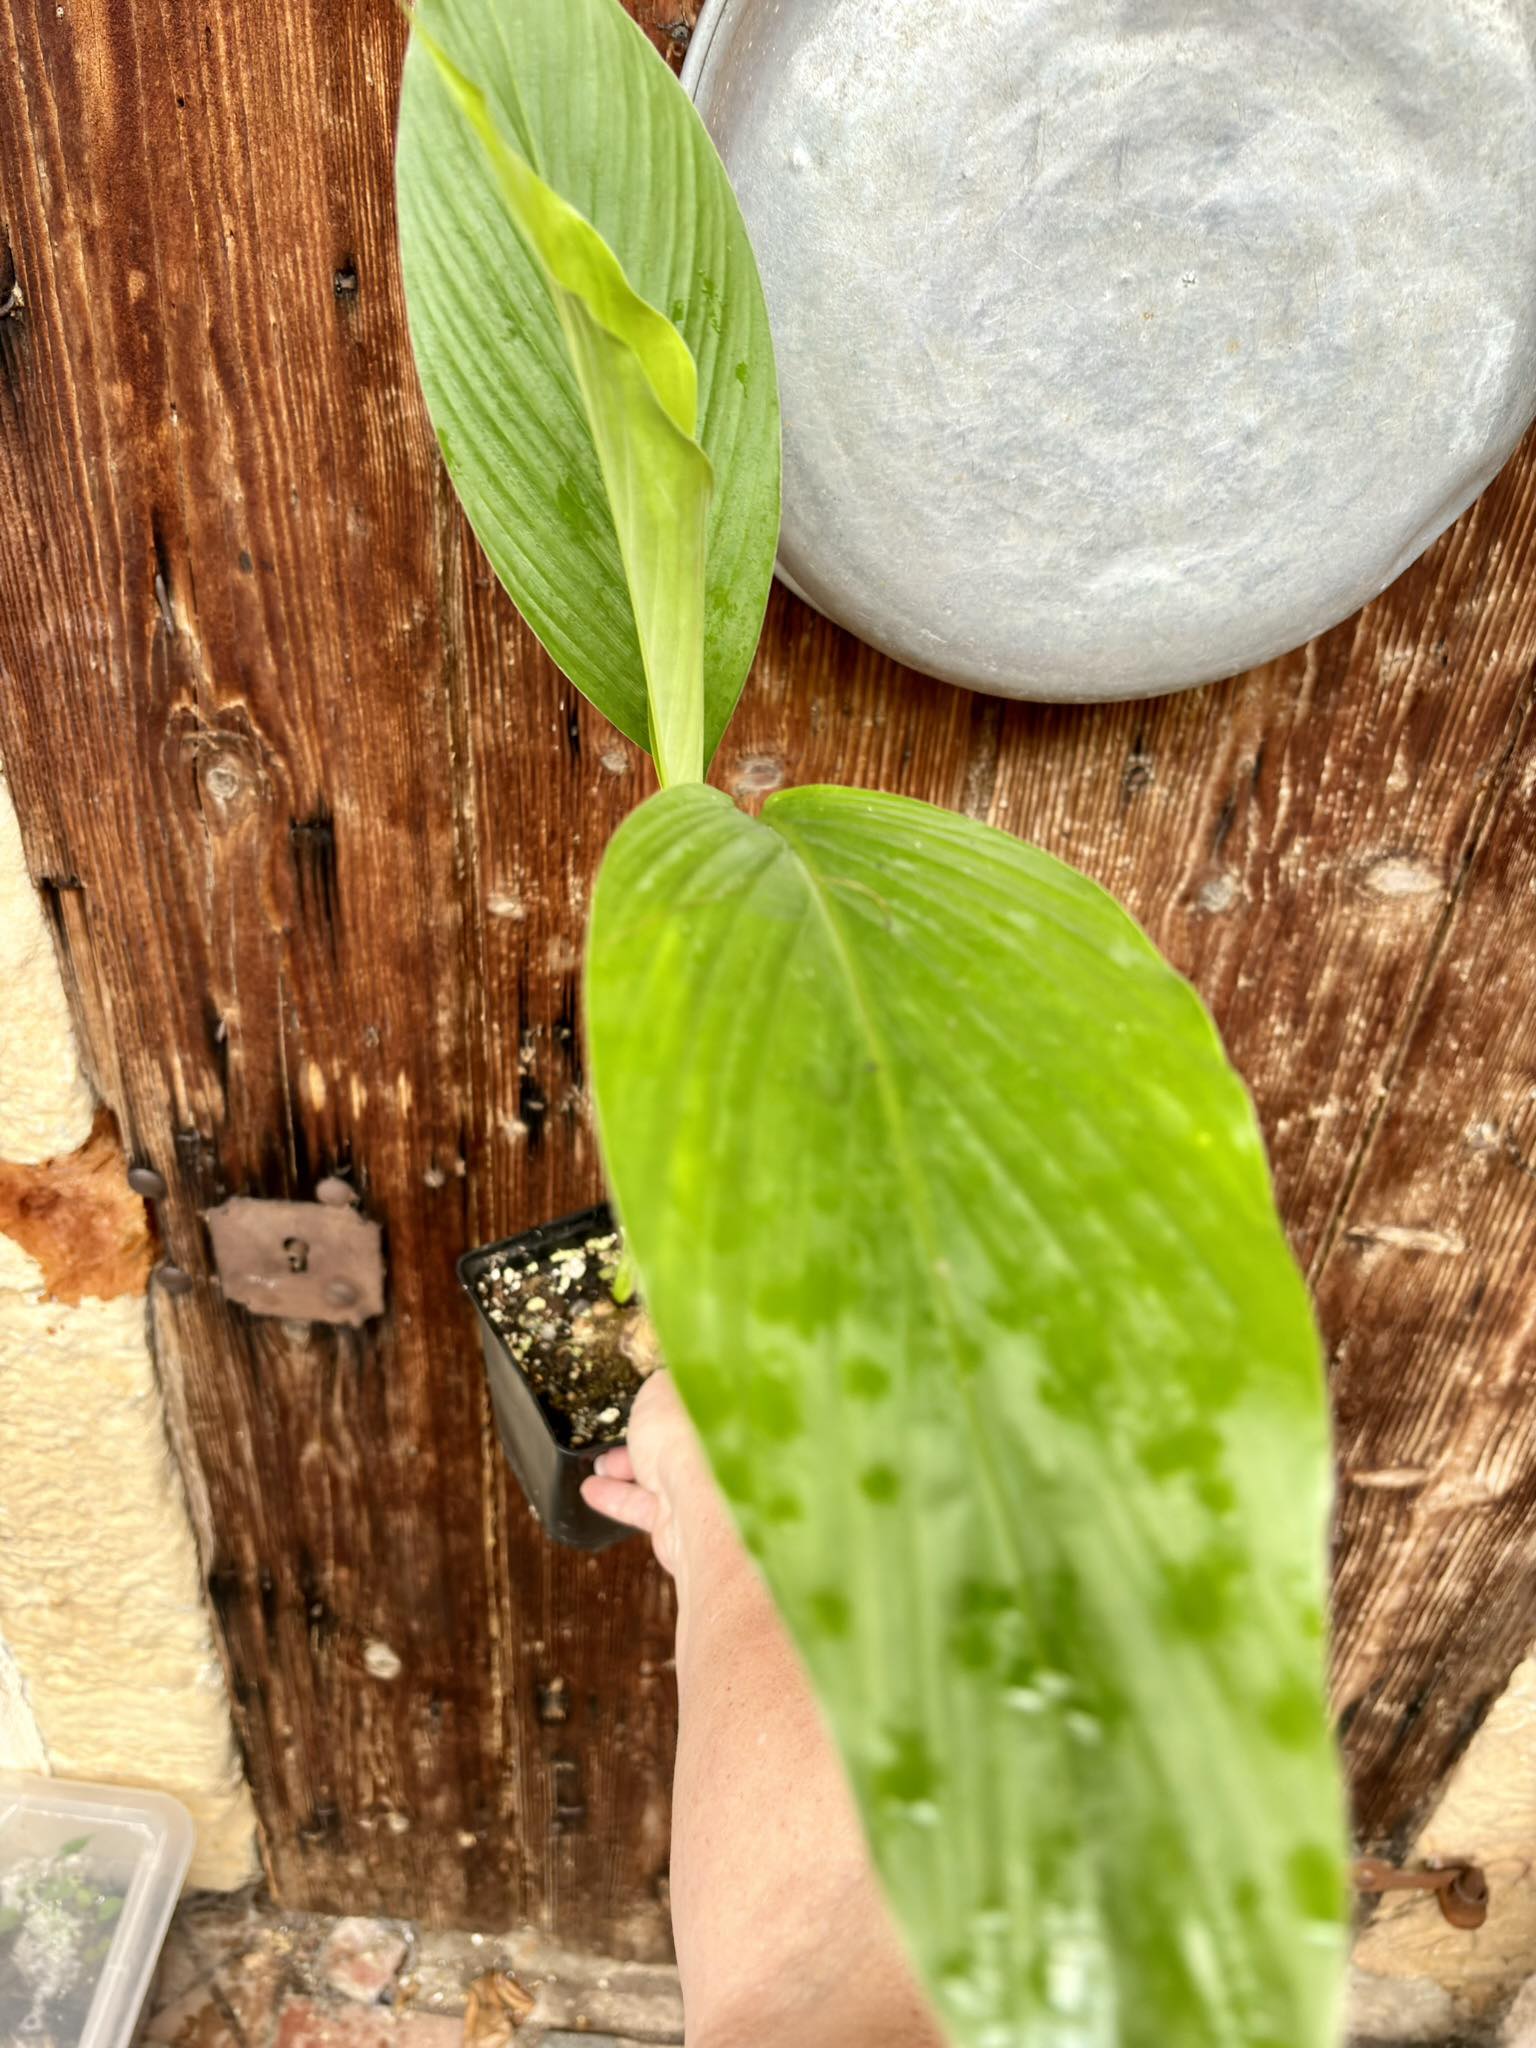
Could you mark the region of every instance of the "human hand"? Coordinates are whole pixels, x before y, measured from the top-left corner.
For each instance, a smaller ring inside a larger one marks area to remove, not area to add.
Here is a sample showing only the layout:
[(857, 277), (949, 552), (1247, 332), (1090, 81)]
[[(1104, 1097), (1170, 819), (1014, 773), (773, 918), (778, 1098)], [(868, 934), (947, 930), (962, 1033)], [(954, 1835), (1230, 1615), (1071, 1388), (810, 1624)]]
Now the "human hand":
[(660, 1370), (647, 1378), (636, 1398), (629, 1420), (626, 1445), (603, 1453), (582, 1488), (583, 1499), (596, 1511), (650, 1535), (658, 1562), (676, 1578), (708, 1559), (734, 1558), (740, 1551), (739, 1540), (694, 1428), (669, 1373)]

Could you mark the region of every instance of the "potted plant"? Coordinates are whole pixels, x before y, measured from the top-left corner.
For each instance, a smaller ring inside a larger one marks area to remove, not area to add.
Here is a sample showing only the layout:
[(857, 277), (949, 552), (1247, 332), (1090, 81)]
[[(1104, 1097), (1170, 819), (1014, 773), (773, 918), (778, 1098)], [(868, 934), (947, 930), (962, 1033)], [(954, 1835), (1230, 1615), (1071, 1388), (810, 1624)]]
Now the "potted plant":
[(498, 1433), (534, 1514), (552, 1538), (580, 1549), (601, 1550), (633, 1533), (587, 1506), (579, 1491), (602, 1450), (622, 1441), (630, 1407), (643, 1379), (660, 1362), (653, 1328), (636, 1294), (612, 1212), (604, 1205), (466, 1254), (459, 1263), (460, 1278), (476, 1310)]
[(1254, 1114), (1201, 1004), (1114, 901), (1081, 875), (1003, 833), (912, 800), (834, 786), (782, 791), (752, 818), (704, 779), (756, 648), (778, 532), (778, 414), (770, 335), (751, 251), (723, 170), (687, 97), (615, 0), (419, 0), (402, 93), (397, 180), (411, 342), (450, 475), (492, 565), (557, 663), (615, 725), (652, 752), (660, 785), (607, 847), (586, 936), (587, 1061), (610, 1194), (661, 1349), (822, 1696), (897, 1916), (951, 2037), (974, 2048), (1123, 2043), (1313, 2048), (1333, 2038), (1342, 1943), (1343, 1824), (1322, 1682), (1328, 1431), (1316, 1331), (1277, 1218)]

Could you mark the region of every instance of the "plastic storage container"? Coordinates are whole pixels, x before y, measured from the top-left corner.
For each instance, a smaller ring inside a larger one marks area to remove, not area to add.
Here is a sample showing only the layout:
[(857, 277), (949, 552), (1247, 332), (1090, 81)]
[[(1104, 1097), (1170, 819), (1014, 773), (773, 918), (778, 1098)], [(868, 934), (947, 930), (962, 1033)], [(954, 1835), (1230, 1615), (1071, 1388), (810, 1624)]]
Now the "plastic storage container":
[(593, 1511), (581, 1498), (580, 1485), (595, 1466), (598, 1448), (571, 1449), (559, 1442), (536, 1394), (478, 1299), (475, 1282), (493, 1265), (532, 1258), (606, 1234), (614, 1228), (610, 1210), (604, 1205), (465, 1254), (457, 1265), (460, 1280), (475, 1308), (500, 1441), (531, 1508), (549, 1535), (566, 1546), (597, 1551), (634, 1534), (633, 1530)]
[(34, 2039), (50, 2040), (55, 2048), (128, 2048), (194, 1848), (193, 1822), (179, 1802), (165, 1795), (0, 1772), (0, 2045), (23, 2048)]

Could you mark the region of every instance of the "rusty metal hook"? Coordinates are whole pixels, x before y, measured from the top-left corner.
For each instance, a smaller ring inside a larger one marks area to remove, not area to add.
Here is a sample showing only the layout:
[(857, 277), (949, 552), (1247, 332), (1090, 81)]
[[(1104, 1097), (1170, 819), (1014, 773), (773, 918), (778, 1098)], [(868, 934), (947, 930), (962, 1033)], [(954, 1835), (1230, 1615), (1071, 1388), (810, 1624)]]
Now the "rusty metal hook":
[(1425, 1867), (1419, 1870), (1399, 1870), (1381, 1858), (1361, 1858), (1354, 1864), (1354, 1882), (1360, 1892), (1377, 1894), (1392, 1891), (1427, 1891), (1435, 1893), (1443, 1917), (1454, 1927), (1469, 1931), (1481, 1927), (1487, 1919), (1489, 1892), (1485, 1874), (1479, 1866), (1465, 1861)]

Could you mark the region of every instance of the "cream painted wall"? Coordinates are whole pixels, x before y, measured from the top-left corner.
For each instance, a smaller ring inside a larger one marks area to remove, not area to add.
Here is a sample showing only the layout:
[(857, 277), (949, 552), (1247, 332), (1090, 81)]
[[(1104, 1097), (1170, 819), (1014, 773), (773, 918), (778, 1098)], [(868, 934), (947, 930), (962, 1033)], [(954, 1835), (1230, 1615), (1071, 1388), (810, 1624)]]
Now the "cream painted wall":
[(47, 1770), (47, 1758), (40, 1731), (27, 1698), (20, 1672), (4, 1643), (0, 1640), (0, 1766), (35, 1772)]
[(6, 997), (0, 1008), (0, 1160), (38, 1162), (72, 1151), (89, 1136), (96, 1103), (81, 1072), (65, 995), (41, 908), (24, 859), (14, 809), (0, 769), (0, 986)]
[[(3, 1229), (0, 1213), (0, 1765), (165, 1789), (185, 1801), (199, 1826), (192, 1883), (231, 1888), (255, 1874), (254, 1816), (240, 1771), (183, 1488), (168, 1447), (165, 1417), (148, 1341), (147, 1303), (138, 1290), (68, 1303), (50, 1298), (45, 1268)], [(10, 797), (0, 776), (0, 1138), (0, 1168), (60, 1159), (85, 1147), (97, 1109), (79, 1064), (52, 944), (25, 866)]]

